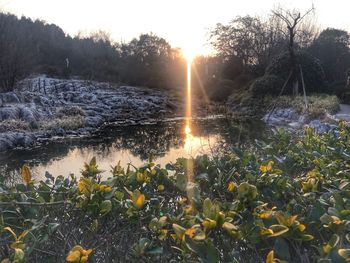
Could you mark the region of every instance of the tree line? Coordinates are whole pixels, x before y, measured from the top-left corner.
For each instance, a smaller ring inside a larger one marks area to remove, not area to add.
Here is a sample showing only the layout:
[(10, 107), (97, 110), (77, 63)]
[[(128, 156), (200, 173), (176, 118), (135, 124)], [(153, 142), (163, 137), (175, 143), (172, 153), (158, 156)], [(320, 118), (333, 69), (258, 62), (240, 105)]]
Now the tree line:
[[(304, 13), (295, 10), (285, 10), (281, 8), (276, 8), (267, 19), (257, 16), (239, 16), (226, 24), (218, 24), (211, 32), (210, 42), (216, 51), (216, 56), (220, 57), (222, 62), (219, 76), (208, 89), (214, 94), (220, 94), (220, 99), (224, 98), (233, 93), (242, 94), (242, 89), (246, 92), (250, 92), (250, 96), (261, 97), (261, 95), (278, 95), (289, 77), (290, 81), (284, 90), (285, 94), (301, 92), (301, 82), (305, 81), (307, 93), (322, 93), (335, 94), (341, 97), (345, 96), (349, 88), (350, 56), (350, 36), (347, 31), (333, 28), (327, 28), (321, 31), (313, 21), (314, 7)], [(299, 74), (300, 68), (303, 73), (304, 81)], [(215, 91), (215, 87), (223, 91), (221, 94)]]
[(31, 74), (46, 74), (50, 76), (68, 78), (77, 76), (85, 79), (92, 80), (127, 83), (125, 84), (148, 86), (154, 88), (163, 88), (182, 84), (184, 76), (182, 68), (184, 63), (179, 49), (172, 48), (166, 40), (153, 34), (143, 34), (127, 43), (119, 43), (112, 41), (108, 34), (101, 31), (95, 32), (87, 36), (81, 34), (74, 37), (69, 36), (58, 26), (39, 20), (35, 20), (25, 17), (19, 18), (11, 14), (0, 13), (0, 91), (10, 91), (17, 81)]
[[(193, 91), (206, 95), (211, 100), (225, 100), (232, 94), (242, 94), (242, 90), (258, 98), (261, 94), (278, 95), (291, 70), (290, 83), (284, 93), (301, 92), (299, 69), (303, 70), (303, 75), (308, 92), (327, 93), (344, 97), (349, 87), (350, 51), (350, 34), (345, 30), (330, 28), (321, 31), (313, 21), (313, 8), (303, 14), (297, 11), (278, 8), (267, 18), (256, 16), (239, 16), (226, 24), (217, 24), (210, 32), (210, 43), (216, 53), (210, 56), (198, 56), (193, 63)], [(17, 81), (32, 74), (44, 74), (62, 78), (77, 77), (92, 80), (115, 82), (161, 89), (175, 89), (183, 86), (186, 81), (186, 64), (179, 48), (174, 48), (163, 38), (151, 33), (143, 34), (127, 43), (114, 42), (107, 33), (101, 31), (85, 36), (81, 34), (73, 37), (67, 34), (56, 25), (24, 17), (19, 18), (8, 13), (0, 13), (0, 91), (10, 91)]]

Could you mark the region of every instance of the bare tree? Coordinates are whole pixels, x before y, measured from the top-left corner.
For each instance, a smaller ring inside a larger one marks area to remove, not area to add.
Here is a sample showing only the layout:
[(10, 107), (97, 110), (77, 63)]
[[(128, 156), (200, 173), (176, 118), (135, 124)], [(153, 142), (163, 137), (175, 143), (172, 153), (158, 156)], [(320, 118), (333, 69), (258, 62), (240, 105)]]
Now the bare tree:
[(315, 11), (313, 6), (302, 15), (300, 11), (294, 10), (285, 10), (280, 7), (277, 9), (272, 11), (273, 15), (278, 18), (286, 24), (287, 30), (287, 35), (289, 40), (288, 43), (288, 48), (290, 60), (290, 72), (289, 79), (285, 82), (292, 81), (293, 89), (293, 94), (296, 95), (298, 94), (299, 86), (298, 67), (296, 59), (295, 50), (295, 39), (300, 29), (301, 22), (311, 13)]

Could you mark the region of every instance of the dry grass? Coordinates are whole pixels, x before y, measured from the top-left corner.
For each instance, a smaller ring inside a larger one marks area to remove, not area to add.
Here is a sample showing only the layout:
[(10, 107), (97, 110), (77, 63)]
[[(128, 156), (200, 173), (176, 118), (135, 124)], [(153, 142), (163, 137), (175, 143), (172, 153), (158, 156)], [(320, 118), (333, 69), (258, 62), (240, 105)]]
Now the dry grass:
[(312, 95), (307, 97), (308, 103), (308, 108), (309, 109), (305, 110), (305, 106), (304, 97), (302, 96), (293, 97), (289, 96), (282, 96), (277, 99), (275, 98), (266, 98), (265, 105), (269, 105), (273, 101), (276, 105), (277, 108), (291, 108), (295, 109), (299, 113), (305, 113), (308, 119), (314, 119), (321, 118), (325, 117), (327, 113), (333, 114), (340, 110), (340, 105), (339, 99), (335, 96), (328, 95), (324, 94), (319, 94), (317, 95)]
[(30, 125), (27, 123), (21, 120), (15, 120), (11, 119), (13, 120), (5, 120), (0, 122), (0, 133), (14, 131), (26, 131), (30, 130)]
[(85, 126), (85, 118), (81, 116), (71, 116), (69, 117), (61, 118), (57, 118), (43, 122), (40, 123), (40, 128), (45, 130), (49, 130), (57, 128), (62, 128), (66, 130), (76, 130)]
[(56, 116), (60, 118), (68, 116), (85, 116), (85, 114), (84, 110), (77, 106), (70, 106), (72, 107), (59, 108), (56, 113)]

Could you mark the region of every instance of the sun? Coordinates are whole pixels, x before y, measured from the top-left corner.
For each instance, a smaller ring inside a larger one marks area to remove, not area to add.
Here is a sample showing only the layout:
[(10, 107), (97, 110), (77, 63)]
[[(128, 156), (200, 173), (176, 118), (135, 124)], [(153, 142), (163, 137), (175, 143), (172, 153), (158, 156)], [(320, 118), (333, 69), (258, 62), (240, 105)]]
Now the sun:
[(191, 45), (187, 45), (182, 48), (181, 47), (182, 53), (184, 57), (187, 61), (188, 62), (192, 62), (194, 58), (198, 55), (198, 50), (195, 46)]

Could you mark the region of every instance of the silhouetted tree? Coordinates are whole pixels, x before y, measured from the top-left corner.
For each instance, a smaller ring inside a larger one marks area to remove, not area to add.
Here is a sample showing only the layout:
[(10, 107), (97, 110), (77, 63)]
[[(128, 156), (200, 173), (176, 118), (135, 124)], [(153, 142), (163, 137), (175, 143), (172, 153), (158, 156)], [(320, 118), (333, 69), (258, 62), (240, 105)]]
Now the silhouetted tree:
[(350, 43), (350, 37), (349, 33), (343, 30), (328, 28), (320, 33), (318, 37), (312, 44), (308, 50), (309, 52), (320, 60), (324, 68), (326, 76), (326, 79), (330, 82), (340, 81), (345, 82), (346, 80), (346, 73), (350, 66), (350, 51), (349, 47)]

